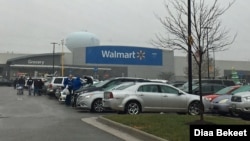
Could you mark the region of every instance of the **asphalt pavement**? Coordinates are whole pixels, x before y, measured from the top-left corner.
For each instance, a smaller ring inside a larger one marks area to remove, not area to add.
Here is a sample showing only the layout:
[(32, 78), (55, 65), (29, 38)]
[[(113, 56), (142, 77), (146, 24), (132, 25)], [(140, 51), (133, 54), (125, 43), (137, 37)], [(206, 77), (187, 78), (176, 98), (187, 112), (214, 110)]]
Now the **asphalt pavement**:
[(11, 87), (0, 87), (1, 98), (0, 101), (0, 141), (23, 141), (27, 140), (38, 141), (66, 141), (70, 140), (79, 141), (85, 140), (98, 141), (157, 141), (167, 141), (160, 138), (152, 135), (130, 127), (112, 121), (107, 119), (103, 118), (103, 115), (112, 114), (116, 113), (101, 113), (101, 114), (78, 110), (60, 103), (57, 100), (46, 95), (38, 96), (28, 96), (28, 92), (25, 91), (24, 95), (17, 95), (16, 90)]

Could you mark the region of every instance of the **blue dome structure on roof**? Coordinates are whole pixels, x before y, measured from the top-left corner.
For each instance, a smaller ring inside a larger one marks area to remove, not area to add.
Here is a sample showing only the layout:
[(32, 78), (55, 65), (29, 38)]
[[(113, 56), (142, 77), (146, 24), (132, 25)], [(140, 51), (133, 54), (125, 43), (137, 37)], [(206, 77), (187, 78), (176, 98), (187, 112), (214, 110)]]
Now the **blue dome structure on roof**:
[(72, 51), (72, 49), (81, 47), (94, 46), (99, 46), (100, 44), (100, 42), (96, 35), (92, 33), (86, 32), (80, 31), (82, 32), (74, 32), (70, 34), (66, 37), (66, 42), (65, 44), (68, 49)]

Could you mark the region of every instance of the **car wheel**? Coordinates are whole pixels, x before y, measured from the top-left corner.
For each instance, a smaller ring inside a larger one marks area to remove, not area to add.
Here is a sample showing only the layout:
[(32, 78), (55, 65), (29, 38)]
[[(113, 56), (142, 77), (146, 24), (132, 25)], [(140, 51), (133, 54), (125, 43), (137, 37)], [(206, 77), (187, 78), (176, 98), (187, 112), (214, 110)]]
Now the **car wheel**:
[(229, 110), (230, 115), (234, 117), (238, 117), (240, 115), (238, 113), (233, 110)]
[(102, 103), (102, 99), (97, 99), (92, 103), (91, 112), (95, 112), (100, 113), (104, 111), (103, 104)]
[(200, 107), (201, 105), (199, 101), (195, 101), (191, 103), (190, 103), (188, 107), (188, 114), (191, 115), (199, 115), (200, 113)]
[(126, 113), (133, 115), (136, 115), (140, 113), (141, 111), (140, 104), (138, 102), (134, 101), (131, 101), (127, 103), (126, 106), (126, 111), (125, 109)]
[[(219, 112), (218, 114), (221, 116), (225, 116), (229, 114), (225, 112)], [(231, 113), (230, 112), (230, 114), (231, 114)]]

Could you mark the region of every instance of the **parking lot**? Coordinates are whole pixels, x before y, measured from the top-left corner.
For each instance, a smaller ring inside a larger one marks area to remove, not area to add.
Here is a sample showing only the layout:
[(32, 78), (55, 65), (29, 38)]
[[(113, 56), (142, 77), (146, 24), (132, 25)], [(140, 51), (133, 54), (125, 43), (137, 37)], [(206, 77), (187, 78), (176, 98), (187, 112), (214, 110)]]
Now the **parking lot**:
[(67, 107), (59, 102), (55, 99), (51, 98), (46, 95), (38, 96), (28, 96), (28, 92), (26, 90), (22, 96), (16, 95), (16, 90), (11, 87), (0, 87), (1, 92), (0, 105), (0, 132), (1, 140), (6, 141), (24, 140), (41, 141), (65, 141), (72, 140), (76, 141), (89, 140), (100, 141), (98, 140), (107, 141), (121, 141), (121, 139), (115, 136), (101, 130), (82, 121), (81, 118), (97, 117), (106, 114), (114, 114), (112, 113), (94, 114), (87, 112), (89, 111), (76, 110), (71, 107)]

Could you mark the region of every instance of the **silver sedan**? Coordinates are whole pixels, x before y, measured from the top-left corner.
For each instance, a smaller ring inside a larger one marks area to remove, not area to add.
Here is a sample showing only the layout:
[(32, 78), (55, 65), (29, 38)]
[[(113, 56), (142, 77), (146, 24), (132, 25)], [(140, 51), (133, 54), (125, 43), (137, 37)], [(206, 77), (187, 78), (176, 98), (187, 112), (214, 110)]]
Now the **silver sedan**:
[[(92, 112), (101, 113), (99, 112), (104, 112), (106, 110), (102, 105), (103, 94), (105, 90), (112, 90), (120, 87), (125, 86), (132, 84), (132, 82), (122, 82), (124, 83), (120, 83), (112, 85), (109, 87), (102, 90), (95, 91), (91, 92), (84, 93), (79, 95), (76, 101), (76, 107), (80, 109), (89, 110)], [(109, 108), (108, 110), (110, 110)]]
[(168, 84), (151, 82), (145, 82), (147, 83), (141, 82), (143, 83), (135, 83), (128, 85), (125, 87), (121, 87), (114, 90), (104, 92), (103, 107), (112, 109), (120, 113), (137, 114), (141, 112), (168, 112), (187, 113), (191, 115), (196, 115), (200, 114), (200, 97), (196, 95), (186, 93), (179, 89)]

